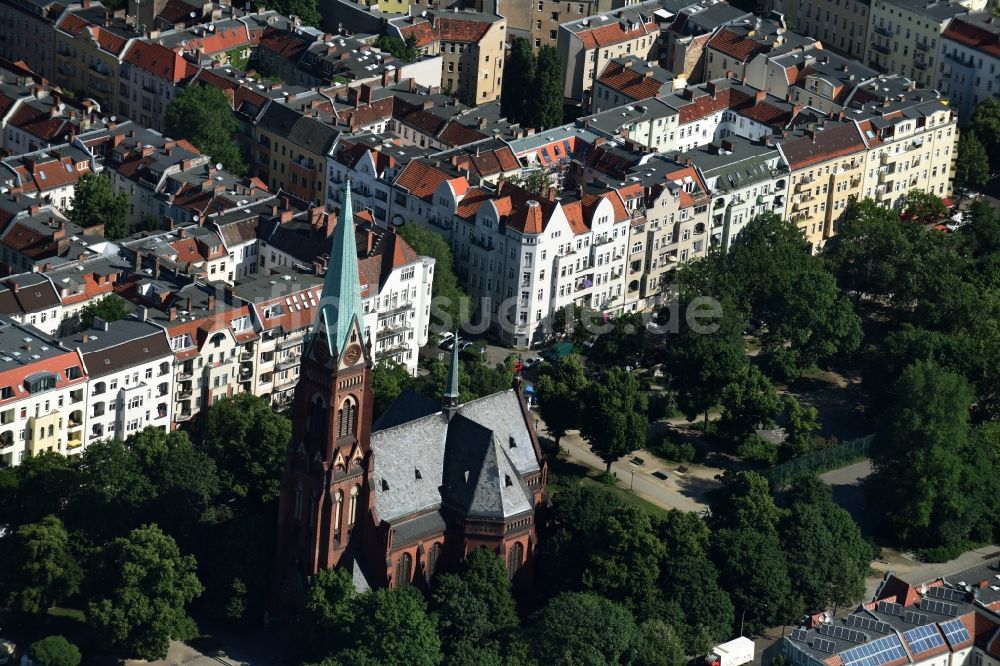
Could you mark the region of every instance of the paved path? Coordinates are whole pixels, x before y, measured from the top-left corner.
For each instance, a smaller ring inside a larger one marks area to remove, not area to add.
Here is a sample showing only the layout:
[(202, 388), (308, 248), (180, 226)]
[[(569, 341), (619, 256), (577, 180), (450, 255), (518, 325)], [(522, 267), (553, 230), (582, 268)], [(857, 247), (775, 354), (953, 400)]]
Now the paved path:
[[(662, 508), (701, 512), (707, 508), (704, 499), (705, 492), (719, 485), (714, 477), (720, 470), (688, 464), (689, 471), (684, 474), (676, 473), (676, 466), (664, 463), (648, 452), (638, 450), (634, 453), (645, 460), (644, 465), (636, 465), (630, 462), (631, 455), (612, 464), (612, 470), (618, 477), (620, 486), (631, 489), (638, 496)], [(571, 431), (559, 441), (561, 449), (567, 459), (603, 473), (607, 465), (590, 448), (577, 431)], [(663, 469), (669, 476), (665, 481), (653, 476), (652, 472)], [(538, 420), (539, 431), (545, 429), (544, 421)]]

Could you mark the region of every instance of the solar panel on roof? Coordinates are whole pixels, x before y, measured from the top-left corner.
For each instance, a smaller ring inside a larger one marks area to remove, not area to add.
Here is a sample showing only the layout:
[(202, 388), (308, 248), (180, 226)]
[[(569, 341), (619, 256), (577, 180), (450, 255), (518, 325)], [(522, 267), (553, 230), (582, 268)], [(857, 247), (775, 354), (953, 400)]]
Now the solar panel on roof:
[(900, 604), (891, 602), (879, 601), (877, 607), (878, 612), (898, 616), (902, 616), (902, 607)]
[(813, 640), (812, 646), (814, 649), (833, 654), (836, 649), (836, 645), (832, 640), (821, 638), (817, 638)]
[(906, 653), (902, 646), (897, 635), (891, 634), (864, 645), (846, 650), (840, 654), (845, 666), (880, 666), (897, 660), (906, 658)]
[(958, 606), (938, 600), (924, 597), (920, 603), (920, 609), (940, 614), (955, 616), (958, 612)]
[(791, 640), (803, 642), (807, 640), (808, 635), (808, 631), (803, 628), (797, 628), (792, 630), (791, 636)]
[(911, 624), (918, 625), (922, 625), (927, 624), (928, 620), (927, 616), (925, 614), (916, 612), (911, 610), (907, 610), (904, 615), (904, 621)]
[(940, 627), (950, 645), (955, 645), (971, 639), (969, 632), (960, 619), (955, 619), (941, 623)]
[(939, 599), (950, 601), (962, 601), (965, 596), (964, 592), (950, 588), (944, 587), (932, 587), (927, 590), (927, 595)]
[(924, 652), (944, 645), (944, 639), (933, 624), (914, 628), (903, 633), (903, 637), (909, 645), (912, 653), (916, 654)]

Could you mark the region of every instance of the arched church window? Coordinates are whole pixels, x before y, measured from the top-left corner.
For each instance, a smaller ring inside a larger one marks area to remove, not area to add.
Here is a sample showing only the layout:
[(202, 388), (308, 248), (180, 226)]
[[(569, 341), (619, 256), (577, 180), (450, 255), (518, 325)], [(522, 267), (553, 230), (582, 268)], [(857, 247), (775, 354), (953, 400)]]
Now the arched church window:
[(349, 511), (348, 520), (348, 527), (353, 527), (356, 519), (358, 497), (359, 493), (359, 486), (356, 485), (351, 488), (350, 493)]
[(435, 543), (428, 549), (427, 558), (427, 577), (433, 576), (437, 568), (442, 549), (441, 543)]
[(519, 542), (515, 542), (511, 547), (508, 556), (508, 576), (513, 579), (519, 570), (522, 564), (524, 555), (524, 550), (523, 545)]
[(344, 401), (338, 411), (338, 436), (343, 437), (355, 434), (355, 429), (357, 417), (357, 402), (352, 398), (348, 397)]
[(307, 426), (308, 431), (314, 434), (322, 434), (325, 428), (327, 410), (323, 398), (318, 394), (314, 394), (310, 402)]
[(411, 578), (412, 562), (412, 556), (408, 553), (403, 553), (399, 558), (396, 569), (396, 584), (400, 585), (409, 583)]
[(339, 537), (342, 523), (343, 499), (343, 492), (338, 490), (335, 495), (335, 503), (334, 528), (335, 536)]

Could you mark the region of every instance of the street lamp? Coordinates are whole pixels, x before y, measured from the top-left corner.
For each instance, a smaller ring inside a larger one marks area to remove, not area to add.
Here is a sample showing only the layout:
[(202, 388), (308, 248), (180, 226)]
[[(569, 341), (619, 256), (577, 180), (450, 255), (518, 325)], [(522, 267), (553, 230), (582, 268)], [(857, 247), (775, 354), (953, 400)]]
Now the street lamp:
[[(749, 606), (745, 606), (741, 615), (740, 636), (743, 637), (744, 621), (746, 612)], [(754, 607), (766, 608), (768, 607), (766, 603), (762, 603)]]

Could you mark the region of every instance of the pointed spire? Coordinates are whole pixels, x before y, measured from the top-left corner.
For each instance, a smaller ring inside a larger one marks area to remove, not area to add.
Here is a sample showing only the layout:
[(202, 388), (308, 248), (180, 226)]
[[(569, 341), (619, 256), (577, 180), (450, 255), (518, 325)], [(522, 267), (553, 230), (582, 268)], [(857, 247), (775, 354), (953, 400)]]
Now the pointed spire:
[(317, 328), (322, 327), (318, 332), (324, 332), (331, 356), (342, 354), (355, 317), (360, 325), (361, 307), (359, 272), (354, 229), (353, 209), (351, 198), (350, 179), (346, 179), (343, 203), (333, 236), (328, 266), (321, 298), (321, 307)]
[(459, 399), (459, 342), (458, 329), (456, 328), (453, 339), (451, 363), (446, 387), (443, 396), (444, 408), (449, 411), (457, 408)]

